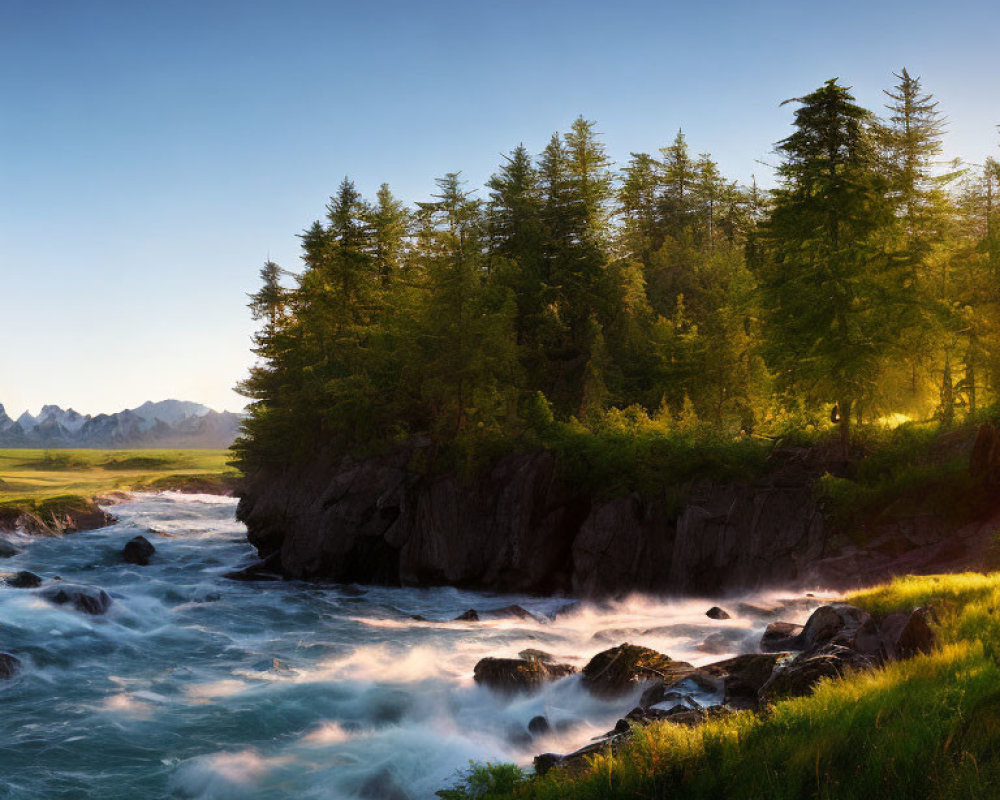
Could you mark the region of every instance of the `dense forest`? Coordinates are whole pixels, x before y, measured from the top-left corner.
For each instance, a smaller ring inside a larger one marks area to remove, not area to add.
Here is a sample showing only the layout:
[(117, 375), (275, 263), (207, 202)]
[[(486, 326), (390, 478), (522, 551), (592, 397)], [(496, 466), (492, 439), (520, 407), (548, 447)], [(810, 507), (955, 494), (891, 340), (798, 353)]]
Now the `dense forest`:
[(726, 179), (708, 154), (697, 154), (681, 132), (656, 154), (636, 153), (621, 167), (610, 162), (593, 122), (580, 118), (535, 156), (519, 145), (507, 155), (481, 193), (468, 189), (457, 172), (439, 178), (432, 198), (409, 209), (384, 184), (370, 202), (345, 178), (320, 220), (301, 234), (304, 268), (295, 275), (268, 261), (250, 308), (261, 324), (255, 339), (256, 364), (239, 388), (252, 402), (237, 452), (245, 469), (325, 452), (359, 452), (419, 434), (467, 453), (503, 442), (542, 441), (555, 424), (582, 433), (615, 430), (671, 435), (696, 431), (733, 440), (837, 423), (846, 456), (855, 426), (898, 417), (952, 419), (973, 413), (1000, 395), (1000, 167), (993, 157), (976, 164), (943, 161), (944, 116), (918, 80), (903, 70), (879, 114), (861, 107), (836, 79), (796, 100), (792, 132), (776, 145), (778, 187), (767, 192)]

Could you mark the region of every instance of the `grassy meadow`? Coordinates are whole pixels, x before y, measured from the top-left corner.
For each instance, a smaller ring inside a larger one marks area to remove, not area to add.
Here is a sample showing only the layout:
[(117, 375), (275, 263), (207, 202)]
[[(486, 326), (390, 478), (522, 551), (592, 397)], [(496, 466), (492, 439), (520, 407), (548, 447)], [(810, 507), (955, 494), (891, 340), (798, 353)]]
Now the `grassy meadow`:
[(543, 778), (529, 779), (509, 765), (480, 765), (467, 774), (464, 787), (440, 793), (447, 798), (530, 798), (534, 800), (606, 800), (648, 798), (797, 800), (801, 798), (900, 798), (1000, 798), (1000, 573), (955, 575), (905, 578), (849, 596), (846, 600), (880, 614), (927, 604), (936, 610), (939, 644), (934, 652), (872, 671), (821, 682), (811, 696), (780, 701), (764, 714), (742, 712), (692, 728), (665, 722), (636, 729), (634, 738), (619, 751), (594, 757), (582, 771), (554, 770)]
[(238, 470), (226, 464), (231, 456), (229, 450), (50, 450), (0, 449), (0, 504), (31, 507), (58, 498), (70, 496), (89, 498), (109, 491), (150, 490), (203, 486), (223, 487), (238, 476)]

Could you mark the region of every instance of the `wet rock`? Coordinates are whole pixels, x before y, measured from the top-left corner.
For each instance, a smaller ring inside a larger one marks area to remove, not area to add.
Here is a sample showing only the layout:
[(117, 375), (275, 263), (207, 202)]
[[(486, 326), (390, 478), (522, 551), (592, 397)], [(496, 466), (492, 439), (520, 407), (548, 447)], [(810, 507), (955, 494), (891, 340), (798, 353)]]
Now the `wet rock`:
[(723, 620), (730, 619), (731, 615), (723, 609), (715, 605), (706, 612), (706, 616), (714, 620)]
[(546, 734), (551, 731), (551, 725), (545, 716), (540, 715), (532, 718), (529, 722), (527, 727), (529, 732), (534, 736), (538, 736)]
[(532, 648), (528, 648), (519, 652), (519, 658), (529, 660), (536, 660), (545, 663), (550, 663), (554, 661), (554, 657), (550, 654), (544, 651)]
[(551, 769), (562, 764), (564, 756), (553, 753), (545, 753), (539, 755), (534, 758), (533, 763), (535, 774), (539, 776), (543, 776), (548, 773)]
[(716, 705), (704, 707), (683, 703), (679, 703), (667, 709), (638, 707), (632, 710), (625, 718), (618, 720), (615, 727), (607, 736), (629, 734), (635, 725), (647, 725), (654, 722), (664, 721), (689, 726), (699, 725), (707, 721), (734, 713), (734, 710), (721, 705)]
[(935, 644), (936, 636), (928, 621), (929, 609), (919, 608), (909, 613), (902, 612), (890, 614), (878, 621), (870, 620), (855, 635), (853, 645), (858, 651), (883, 661), (890, 661), (912, 657), (920, 653), (929, 653)]
[(804, 626), (780, 621), (769, 623), (763, 635), (759, 645), (761, 652), (782, 652), (800, 649), (800, 636)]
[(597, 654), (583, 669), (583, 685), (596, 696), (611, 697), (629, 692), (639, 682), (649, 680), (660, 680), (667, 684), (679, 681), (695, 672), (695, 668), (691, 664), (674, 660), (667, 656), (645, 647), (626, 643)]
[(745, 630), (731, 629), (730, 630), (716, 631), (708, 635), (697, 648), (703, 652), (711, 654), (721, 654), (737, 652), (741, 649), (741, 645), (746, 634)]
[(576, 668), (570, 665), (545, 662), (535, 659), (488, 658), (480, 659), (474, 669), (474, 680), (478, 683), (498, 692), (513, 693), (536, 689), (545, 683), (576, 673)]
[(871, 615), (859, 608), (844, 603), (837, 603), (820, 607), (812, 614), (798, 637), (798, 645), (795, 649), (810, 651), (828, 643), (833, 643), (849, 648), (854, 647), (856, 635), (870, 622)]
[(12, 576), (6, 578), (5, 583), (8, 586), (14, 588), (36, 588), (43, 583), (43, 579), (39, 576), (29, 571), (20, 571)]
[(253, 563), (242, 569), (226, 573), (223, 577), (231, 580), (244, 581), (274, 581), (281, 580), (283, 576), (280, 571), (281, 562), (277, 553), (267, 558)]
[(71, 604), (76, 610), (93, 615), (100, 615), (106, 613), (112, 603), (112, 599), (105, 590), (98, 587), (79, 584), (73, 584), (61, 582), (41, 590), (40, 595), (53, 604), (60, 605)]
[(17, 673), (21, 671), (22, 665), (20, 660), (11, 654), (0, 652), (0, 680), (5, 680), (13, 678)]
[(778, 654), (745, 654), (716, 663), (703, 668), (707, 673), (720, 675), (722, 680), (725, 704), (737, 707), (755, 706), (760, 690), (770, 678), (780, 657)]
[(5, 539), (0, 538), (0, 558), (9, 558), (21, 553), (19, 549)]
[(148, 565), (151, 557), (155, 552), (155, 547), (144, 537), (140, 535), (135, 537), (127, 542), (122, 550), (122, 556), (125, 562), (137, 565), (144, 566)]
[(785, 664), (775, 669), (768, 680), (761, 688), (758, 696), (761, 703), (768, 704), (784, 698), (802, 696), (811, 693), (817, 682), (824, 678), (837, 678), (848, 672), (871, 668), (876, 663), (876, 659), (839, 644), (829, 643), (817, 649), (797, 656)]
[(741, 616), (764, 617), (772, 617), (777, 615), (782, 609), (781, 604), (758, 602), (760, 603), (742, 602), (736, 606), (737, 611)]
[(479, 621), (480, 617), (478, 613), (475, 609), (469, 609), (455, 617), (453, 621)]

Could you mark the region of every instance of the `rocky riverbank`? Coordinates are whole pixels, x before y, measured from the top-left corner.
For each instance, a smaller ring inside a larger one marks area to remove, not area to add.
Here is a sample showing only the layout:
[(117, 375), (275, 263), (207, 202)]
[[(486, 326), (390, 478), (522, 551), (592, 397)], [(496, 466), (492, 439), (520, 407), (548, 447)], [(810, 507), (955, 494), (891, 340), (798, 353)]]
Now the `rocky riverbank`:
[[(534, 759), (535, 773), (542, 776), (554, 768), (569, 770), (585, 768), (590, 756), (618, 749), (633, 737), (637, 728), (659, 721), (691, 726), (741, 711), (762, 712), (779, 700), (808, 695), (820, 680), (874, 669), (885, 664), (933, 651), (937, 636), (929, 623), (934, 613), (924, 608), (878, 616), (847, 603), (834, 603), (816, 608), (804, 626), (778, 620), (769, 624), (756, 651), (697, 667), (643, 646), (624, 643), (596, 654), (581, 670), (581, 684), (590, 694), (603, 699), (634, 696), (637, 685), (643, 689), (638, 705), (624, 713), (612, 730), (568, 754), (544, 753)], [(573, 666), (555, 663), (547, 653), (528, 649), (515, 658), (484, 658), (475, 667), (475, 682), (503, 695), (529, 694), (545, 683), (576, 672)], [(527, 735), (550, 730), (550, 720), (540, 715), (529, 722)], [(780, 613), (780, 607), (756, 609), (758, 613)]]
[[(900, 511), (861, 530), (844, 531), (831, 522), (815, 484), (826, 469), (807, 448), (777, 450), (766, 473), (747, 483), (696, 482), (683, 488), (685, 499), (678, 509), (674, 489), (604, 498), (580, 492), (560, 476), (556, 456), (546, 450), (507, 455), (473, 478), (427, 474), (418, 469), (426, 443), (413, 442), (391, 453), (364, 459), (343, 458), (279, 470), (262, 470), (245, 480), (237, 513), (263, 561), (249, 570), (292, 578), (397, 585), (436, 585), (596, 597), (628, 592), (711, 594), (773, 586), (820, 586), (848, 588), (872, 584), (896, 575), (977, 568), (1000, 521), (1000, 502), (970, 522), (958, 524), (946, 514)], [(973, 462), (988, 481), (993, 469)]]

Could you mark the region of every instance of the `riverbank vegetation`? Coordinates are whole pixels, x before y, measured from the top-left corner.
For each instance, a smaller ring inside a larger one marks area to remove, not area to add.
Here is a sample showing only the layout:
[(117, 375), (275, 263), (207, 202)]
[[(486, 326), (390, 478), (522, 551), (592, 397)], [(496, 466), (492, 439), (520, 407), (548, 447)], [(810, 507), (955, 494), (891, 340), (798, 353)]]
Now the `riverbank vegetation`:
[(232, 486), (239, 473), (226, 462), (231, 456), (228, 450), (45, 450), (12, 449), (0, 451), (0, 506), (28, 511), (50, 510), (54, 502), (60, 509), (77, 499), (89, 499), (96, 495), (113, 491), (148, 490), (203, 487), (207, 491), (224, 491)]
[(812, 695), (778, 702), (765, 713), (743, 712), (693, 727), (661, 722), (636, 730), (634, 738), (617, 752), (596, 756), (580, 771), (553, 770), (543, 778), (531, 779), (509, 765), (476, 767), (457, 789), (442, 791), (443, 798), (520, 798), (527, 800), (646, 798), (774, 798), (778, 800), (805, 798), (962, 798), (995, 796), (1000, 776), (1000, 753), (995, 746), (1000, 728), (1000, 626), (995, 613), (1000, 604), (1000, 573), (903, 578), (847, 597), (847, 601), (880, 615), (929, 605), (938, 618), (939, 645), (932, 653), (820, 683)]
[(977, 164), (944, 162), (942, 114), (919, 80), (902, 70), (879, 115), (858, 105), (847, 88), (833, 80), (796, 100), (792, 130), (776, 147), (778, 187), (770, 191), (726, 179), (712, 160), (680, 133), (657, 153), (636, 153), (623, 165), (611, 164), (595, 124), (580, 117), (536, 156), (518, 145), (477, 195), (453, 172), (440, 179), (431, 198), (407, 209), (384, 184), (370, 202), (345, 178), (322, 218), (302, 233), (303, 269), (294, 275), (269, 261), (250, 307), (261, 325), (255, 340), (257, 362), (240, 388), (252, 402), (236, 456), (246, 470), (324, 455), (371, 452), (414, 436), (429, 437), (444, 464), (472, 469), (500, 451), (540, 445), (558, 450), (579, 478), (630, 484), (752, 471), (773, 442), (835, 440), (841, 462), (863, 456), (870, 432), (909, 419), (929, 420), (941, 430), (976, 416), (1000, 395), (1000, 165), (990, 156)]

